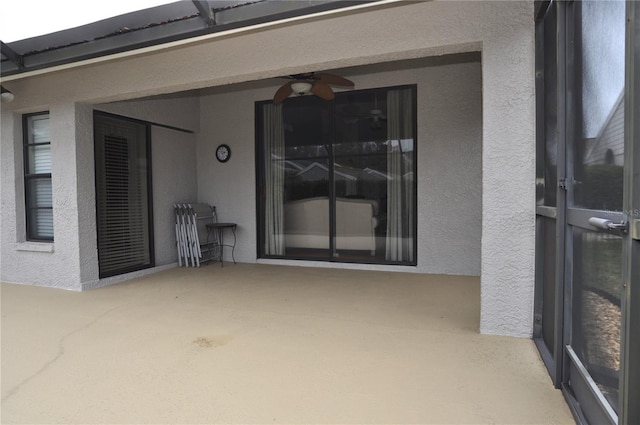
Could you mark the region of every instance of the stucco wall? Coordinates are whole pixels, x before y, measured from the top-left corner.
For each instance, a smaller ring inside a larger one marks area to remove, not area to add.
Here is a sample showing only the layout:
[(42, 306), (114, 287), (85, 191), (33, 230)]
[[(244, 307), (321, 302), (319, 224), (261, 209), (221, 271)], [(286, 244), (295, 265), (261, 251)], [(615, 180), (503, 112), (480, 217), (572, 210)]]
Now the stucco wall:
[[(341, 70), (340, 74), (355, 82), (356, 89), (363, 89), (417, 83), (418, 159), (418, 246), (417, 267), (382, 267), (378, 268), (424, 273), (480, 275), (482, 143), (481, 66), (476, 55), (455, 55), (445, 57), (406, 61)], [(239, 86), (237, 90), (203, 96), (201, 100), (201, 131), (198, 142), (198, 199), (215, 204), (221, 221), (234, 221), (238, 223), (238, 242), (235, 254), (237, 261), (256, 262), (255, 147), (254, 102), (271, 98), (283, 80), (274, 80), (271, 86), (255, 88)], [(232, 149), (232, 159), (225, 164), (215, 161), (215, 148), (221, 143), (227, 143)], [(268, 261), (283, 264), (302, 264), (296, 261)], [(350, 264), (333, 263), (334, 267), (355, 267)]]
[[(12, 199), (3, 205), (2, 242), (4, 255), (15, 237), (15, 202), (14, 144), (15, 113), (51, 108), (52, 113), (74, 117), (73, 106), (79, 102), (93, 104), (261, 79), (311, 70), (322, 70), (471, 51), (482, 50), (482, 147), (481, 332), (531, 337), (533, 308), (535, 199), (534, 194), (534, 33), (532, 1), (432, 1), (412, 3), (403, 2), (396, 6), (376, 8), (360, 13), (344, 13), (232, 35), (199, 40), (189, 45), (43, 75), (5, 79), (2, 84), (16, 95), (14, 102), (2, 110), (3, 190)], [(16, 268), (25, 267), (29, 280), (43, 284), (51, 283), (47, 268), (33, 272), (41, 253), (30, 253), (20, 261), (27, 261), (27, 266), (17, 265), (13, 256), (2, 260), (2, 278), (20, 276)], [(72, 265), (66, 275), (71, 280), (78, 281), (80, 256), (78, 238), (57, 237), (62, 225), (56, 228), (56, 251), (60, 256), (55, 263), (68, 259)], [(78, 223), (78, 210), (60, 205), (55, 222)], [(77, 132), (60, 127), (61, 135), (73, 141)], [(68, 182), (63, 174), (56, 178), (61, 184), (74, 183), (75, 168)], [(14, 217), (6, 224), (4, 217)]]
[(78, 181), (75, 166), (78, 149), (74, 143), (64, 143), (76, 139), (76, 124), (81, 116), (81, 107), (77, 110), (76, 105), (55, 103), (49, 105), (52, 152), (52, 175), (53, 205), (54, 211), (62, 212), (54, 215), (54, 243), (38, 243), (26, 242), (23, 171), (22, 164), (23, 158), (21, 116), (4, 110), (2, 114), (2, 142), (0, 154), (2, 165), (2, 183), (1, 250), (0, 277), (4, 282), (31, 283), (68, 289), (80, 289), (80, 252), (79, 215), (77, 199), (78, 195)]
[(153, 127), (152, 132), (153, 201), (155, 262), (158, 266), (177, 262), (177, 256), (175, 236), (175, 219), (173, 205), (177, 202), (194, 202), (197, 198), (196, 161), (196, 136), (158, 127)]
[[(25, 242), (24, 219), (24, 187), (22, 181), (22, 137), (20, 114), (3, 114), (2, 149), (2, 233), (0, 279), (5, 282), (28, 283), (74, 290), (99, 286), (96, 231), (93, 132), (93, 106), (82, 104), (54, 104), (37, 110), (49, 110), (51, 115), (52, 173), (54, 220), (54, 244)], [(152, 126), (152, 143), (155, 261), (157, 266), (175, 263), (177, 259), (173, 234), (173, 203), (180, 200), (196, 199), (197, 185), (195, 169), (196, 135)], [(95, 109), (162, 124), (168, 123), (194, 132), (198, 130), (198, 102), (196, 98), (183, 97), (178, 99), (157, 99), (95, 106)], [(13, 139), (14, 143), (4, 143), (4, 137)]]

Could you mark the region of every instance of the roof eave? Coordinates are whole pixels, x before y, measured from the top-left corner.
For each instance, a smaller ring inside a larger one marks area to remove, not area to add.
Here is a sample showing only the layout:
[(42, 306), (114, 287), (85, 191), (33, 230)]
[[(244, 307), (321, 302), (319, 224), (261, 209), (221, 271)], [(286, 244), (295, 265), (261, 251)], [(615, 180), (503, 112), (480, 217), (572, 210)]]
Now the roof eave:
[(283, 1), (251, 3), (244, 6), (215, 11), (215, 24), (209, 26), (205, 19), (195, 16), (145, 27), (86, 41), (81, 39), (77, 43), (29, 54), (13, 56), (6, 55), (4, 47), (0, 76), (5, 80), (20, 79), (22, 74), (30, 74), (36, 71), (43, 73), (61, 66), (123, 53), (185, 40), (241, 29), (248, 30), (264, 24), (306, 17), (333, 11), (348, 10), (378, 4), (394, 3), (398, 0), (312, 0), (301, 2), (289, 0)]

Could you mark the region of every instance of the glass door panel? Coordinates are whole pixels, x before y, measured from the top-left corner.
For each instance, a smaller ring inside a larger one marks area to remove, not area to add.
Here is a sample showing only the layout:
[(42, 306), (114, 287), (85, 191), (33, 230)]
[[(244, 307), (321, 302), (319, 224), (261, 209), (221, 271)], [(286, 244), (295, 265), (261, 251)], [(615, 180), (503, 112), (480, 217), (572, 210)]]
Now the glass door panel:
[(333, 146), (336, 160), (334, 170), (336, 201), (336, 233), (335, 242), (336, 252), (335, 256), (344, 259), (357, 259), (366, 262), (373, 260), (384, 261), (385, 254), (387, 182), (386, 167), (386, 142), (366, 142), (340, 143)]
[(336, 142), (334, 146), (334, 174), (336, 201), (336, 257), (346, 260), (352, 259), (364, 262), (385, 260), (385, 251), (387, 196), (387, 131), (386, 90), (377, 90), (351, 94), (336, 99)]
[(284, 160), (282, 165), (284, 169), (283, 190), (284, 212), (285, 256), (297, 258), (324, 259), (330, 257), (330, 210), (331, 202), (330, 169), (331, 129), (328, 103), (314, 95), (287, 100), (282, 106), (284, 127)]
[(334, 173), (336, 200), (336, 215), (335, 256), (365, 262), (414, 263), (415, 240), (414, 127), (414, 90), (410, 88), (372, 90), (351, 94), (336, 98), (336, 135), (334, 149), (335, 166)]

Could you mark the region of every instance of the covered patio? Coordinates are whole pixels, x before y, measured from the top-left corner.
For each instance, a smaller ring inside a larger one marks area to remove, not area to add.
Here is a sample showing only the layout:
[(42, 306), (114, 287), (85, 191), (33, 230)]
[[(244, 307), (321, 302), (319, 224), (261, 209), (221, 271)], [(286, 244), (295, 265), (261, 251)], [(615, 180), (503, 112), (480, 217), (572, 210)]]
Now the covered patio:
[(2, 423), (455, 423), (574, 423), (560, 391), (554, 389), (532, 340), (479, 334), (480, 278), (357, 270), (325, 269), (257, 264), (208, 265), (195, 269), (176, 268), (96, 290), (81, 292), (2, 283)]

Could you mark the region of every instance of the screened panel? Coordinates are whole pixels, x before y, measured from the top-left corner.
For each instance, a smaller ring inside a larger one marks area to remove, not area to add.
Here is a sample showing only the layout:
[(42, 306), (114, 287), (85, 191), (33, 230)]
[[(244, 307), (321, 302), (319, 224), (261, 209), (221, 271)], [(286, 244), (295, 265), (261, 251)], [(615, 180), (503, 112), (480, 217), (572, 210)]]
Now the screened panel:
[[(543, 326), (541, 348), (555, 342), (555, 381), (565, 395), (579, 423), (638, 424), (638, 371), (639, 347), (637, 334), (637, 321), (638, 241), (637, 200), (638, 152), (633, 149), (637, 133), (638, 68), (638, 27), (640, 8), (636, 2), (613, 0), (606, 1), (536, 2), (543, 19), (556, 20), (558, 24), (544, 27), (544, 38), (537, 34), (537, 59), (538, 151), (537, 182), (538, 186), (536, 320), (550, 316), (544, 305), (548, 303), (547, 276), (550, 265), (546, 258), (555, 250), (556, 262), (563, 269), (557, 270), (556, 295), (566, 297), (564, 303), (556, 301), (563, 313), (555, 318), (556, 338), (552, 342)], [(567, 178), (558, 190), (558, 209), (550, 208), (545, 190), (551, 188), (544, 165), (549, 156), (541, 147), (547, 140), (540, 136), (556, 126), (558, 130), (558, 175)], [(550, 52), (555, 52), (558, 86), (548, 98), (548, 86), (543, 89), (539, 79), (551, 75), (547, 68), (541, 69), (539, 59), (550, 57)], [(542, 216), (558, 218), (556, 246), (551, 245), (551, 227), (540, 225)], [(547, 41), (557, 39), (557, 49)], [(541, 350), (542, 358), (548, 357), (546, 350)]]
[(149, 192), (148, 173), (150, 172), (148, 164), (149, 157), (146, 126), (138, 123), (97, 115), (95, 127), (96, 135), (96, 186), (98, 229), (98, 247), (100, 276), (108, 276), (152, 266)]
[(537, 177), (537, 199), (538, 205), (557, 206), (557, 173), (558, 165), (557, 161), (558, 151), (558, 98), (557, 51), (557, 32), (555, 31), (557, 8), (552, 5), (542, 25), (544, 24), (542, 64), (538, 64), (538, 69), (542, 69), (542, 92), (537, 94), (542, 97), (543, 111), (543, 126), (538, 130), (543, 132), (537, 136), (544, 141), (538, 146)]
[[(622, 404), (621, 423), (636, 424), (640, 423), (640, 359), (640, 332), (638, 328), (640, 321), (640, 257), (640, 233), (627, 246), (627, 280), (632, 285), (627, 285), (624, 297), (626, 302), (624, 306), (623, 367)], [(632, 164), (626, 178), (629, 190), (625, 206), (629, 211), (629, 216), (639, 226), (640, 214), (640, 151), (637, 147), (640, 134), (640, 78), (640, 2), (633, 2), (627, 5), (629, 21), (628, 41), (630, 56), (628, 60), (628, 81), (627, 88), (628, 111), (636, 111), (635, 115), (628, 113), (626, 119), (627, 133), (635, 134), (635, 139), (627, 138), (628, 147), (635, 142)], [(631, 149), (627, 149), (627, 155), (631, 157)]]
[(578, 207), (603, 210), (622, 211), (623, 191), (624, 133), (625, 44), (625, 1), (618, 0), (602, 2), (590, 1), (580, 2), (581, 24), (578, 29), (577, 37), (580, 48), (578, 59), (579, 73), (576, 77), (579, 90), (576, 98), (578, 111), (574, 165), (576, 185), (574, 203)]
[[(559, 328), (563, 318), (556, 316), (556, 306), (561, 302), (557, 299), (558, 287), (563, 284), (559, 276), (557, 255), (563, 247), (558, 247), (557, 226), (565, 220), (561, 211), (564, 203), (563, 193), (558, 194), (559, 175), (564, 175), (564, 168), (562, 146), (564, 117), (560, 115), (564, 109), (559, 91), (560, 85), (564, 84), (558, 64), (561, 62), (559, 44), (563, 36), (557, 29), (558, 25), (559, 8), (557, 3), (553, 2), (547, 6), (545, 16), (539, 16), (536, 25), (536, 193), (537, 205), (544, 208), (536, 208), (536, 288), (534, 334), (544, 360), (553, 381), (557, 385), (560, 379), (561, 357), (561, 332)], [(536, 4), (545, 7), (541, 3)]]
[(555, 316), (556, 292), (556, 220), (545, 216), (542, 220), (542, 230), (544, 240), (542, 250), (543, 259), (542, 270), (543, 276), (542, 291), (543, 295), (542, 312), (542, 334), (545, 344), (552, 354), (555, 349), (555, 332), (556, 320)]
[(618, 410), (618, 392), (620, 367), (622, 268), (622, 238), (611, 235), (586, 231), (578, 228), (574, 228), (573, 246), (574, 251), (573, 308), (572, 347), (614, 410)]

